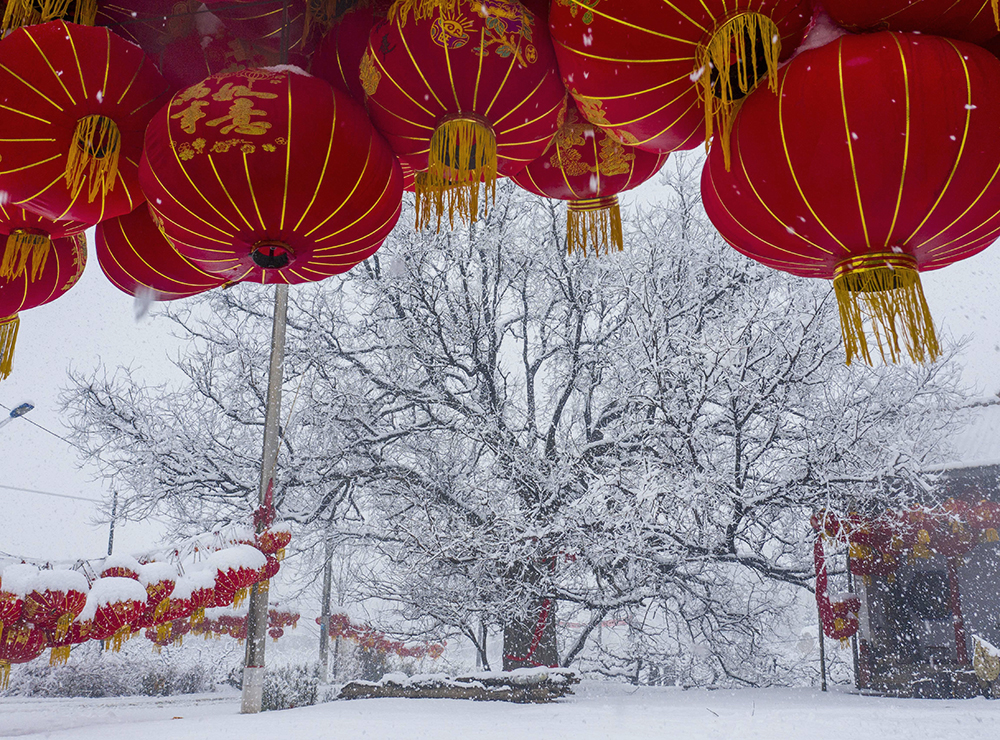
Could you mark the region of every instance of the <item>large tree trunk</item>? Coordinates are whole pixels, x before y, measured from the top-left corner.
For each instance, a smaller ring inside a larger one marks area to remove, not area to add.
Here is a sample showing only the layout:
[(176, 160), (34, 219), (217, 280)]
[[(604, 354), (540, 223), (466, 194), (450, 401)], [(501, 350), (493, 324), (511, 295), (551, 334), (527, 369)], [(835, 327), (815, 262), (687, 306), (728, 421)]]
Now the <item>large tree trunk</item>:
[(556, 639), (555, 620), (555, 600), (546, 598), (535, 601), (526, 618), (513, 620), (504, 627), (503, 671), (508, 671), (520, 668), (544, 666), (555, 667), (559, 665)]

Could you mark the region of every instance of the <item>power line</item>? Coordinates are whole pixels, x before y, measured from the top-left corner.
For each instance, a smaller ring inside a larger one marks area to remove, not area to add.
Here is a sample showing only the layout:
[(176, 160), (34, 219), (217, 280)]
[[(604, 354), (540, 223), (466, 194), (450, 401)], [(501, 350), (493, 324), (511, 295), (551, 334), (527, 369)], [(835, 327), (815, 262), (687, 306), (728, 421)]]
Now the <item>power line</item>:
[[(20, 418), (56, 438), (77, 449), (89, 455), (89, 451), (75, 443), (39, 424), (34, 421), (26, 415), (24, 415), (18, 418)], [(10, 408), (0, 402), (0, 408), (10, 411)]]
[(5, 485), (0, 484), (0, 489), (44, 495), (55, 497), (85, 501), (92, 503), (99, 504), (103, 503), (102, 501), (95, 499), (77, 496), (46, 491)]

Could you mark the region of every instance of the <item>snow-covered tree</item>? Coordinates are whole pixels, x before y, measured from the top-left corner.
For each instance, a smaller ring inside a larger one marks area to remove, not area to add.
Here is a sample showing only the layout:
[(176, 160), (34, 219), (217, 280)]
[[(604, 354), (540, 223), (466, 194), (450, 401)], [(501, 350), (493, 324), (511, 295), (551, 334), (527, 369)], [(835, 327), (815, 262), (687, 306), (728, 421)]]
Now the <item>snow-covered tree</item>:
[[(286, 409), (277, 501), (281, 516), (302, 522), (314, 542), (334, 534), (377, 557), (360, 584), (368, 595), (396, 603), (410, 625), (443, 625), (472, 639), (486, 661), (485, 627), (503, 630), (504, 667), (575, 662), (609, 617), (629, 623), (629, 640), (602, 641), (591, 653), (609, 666), (644, 655), (689, 680), (758, 680), (775, 667), (768, 643), (788, 618), (787, 607), (811, 578), (807, 516), (817, 506), (849, 507), (902, 495), (938, 449), (958, 406), (955, 373), (948, 361), (925, 367), (845, 368), (829, 285), (790, 278), (748, 261), (720, 242), (699, 208), (696, 177), (683, 163), (668, 172), (664, 206), (634, 214), (624, 253), (598, 259), (565, 254), (560, 209), (504, 188), (486, 217), (467, 230), (433, 236), (399, 229), (376, 255), (339, 281), (292, 290), (285, 372)], [(168, 313), (192, 344), (179, 366), (189, 381), (175, 389), (145, 388), (125, 371), (76, 376), (66, 398), (78, 442), (91, 450), (127, 500), (127, 512), (166, 511), (181, 531), (246, 513), (254, 500), (263, 416), (270, 303), (260, 288), (236, 287)], [(580, 621), (582, 629), (557, 635), (557, 614)]]

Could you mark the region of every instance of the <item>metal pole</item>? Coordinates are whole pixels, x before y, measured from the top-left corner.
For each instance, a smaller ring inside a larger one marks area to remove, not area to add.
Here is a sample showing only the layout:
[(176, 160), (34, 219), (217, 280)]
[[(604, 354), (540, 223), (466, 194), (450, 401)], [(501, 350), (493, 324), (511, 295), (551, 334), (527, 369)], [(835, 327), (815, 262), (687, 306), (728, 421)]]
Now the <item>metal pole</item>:
[(113, 497), (110, 523), (109, 528), (109, 535), (107, 555), (110, 556), (113, 551), (114, 537), (118, 498), (117, 489), (113, 489)]
[(819, 654), (820, 658), (821, 678), (821, 691), (826, 692), (827, 690), (827, 674), (825, 656), (825, 637), (823, 629), (822, 618), (818, 617)]
[(324, 684), (328, 682), (329, 644), (330, 602), (332, 586), (332, 572), (333, 550), (331, 539), (327, 536), (325, 546), (320, 625), (319, 666), (319, 681)]
[[(276, 285), (267, 399), (260, 483), (258, 502), (263, 505), (269, 488), (273, 481), (280, 441), (280, 414), (288, 298), (288, 284)], [(249, 600), (247, 641), (243, 677), (241, 713), (257, 713), (261, 709), (263, 689), (269, 582), (264, 581), (253, 586)], [(258, 521), (258, 533), (264, 524)]]

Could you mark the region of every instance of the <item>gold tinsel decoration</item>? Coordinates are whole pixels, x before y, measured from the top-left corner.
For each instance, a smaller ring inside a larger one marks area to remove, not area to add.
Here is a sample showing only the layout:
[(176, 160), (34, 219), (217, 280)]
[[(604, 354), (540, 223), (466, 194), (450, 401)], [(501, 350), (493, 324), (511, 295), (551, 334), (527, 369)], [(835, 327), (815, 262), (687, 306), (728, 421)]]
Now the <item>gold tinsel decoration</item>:
[(620, 252), (623, 248), (623, 234), (620, 210), (617, 195), (603, 198), (570, 201), (568, 205), (567, 220), (567, 248), (571, 255), (575, 249), (587, 254), (588, 245), (598, 257), (602, 251), (607, 254), (614, 248)]
[[(770, 91), (777, 93), (776, 73), (781, 49), (780, 34), (776, 25), (769, 17), (755, 12), (746, 12), (731, 18), (714, 32), (707, 44), (699, 46), (696, 53), (695, 70), (691, 77), (698, 87), (699, 95), (705, 111), (706, 141), (707, 147), (715, 130), (719, 131), (727, 172), (730, 166), (729, 134), (739, 101), (754, 89), (758, 81), (759, 62), (764, 61)], [(731, 74), (734, 62), (736, 71), (735, 88)], [(758, 40), (763, 52), (763, 59), (758, 58)], [(717, 71), (717, 77), (713, 80), (712, 70)]]
[(484, 187), (488, 198), (494, 198), (498, 164), (496, 137), (491, 125), (483, 118), (474, 114), (461, 114), (447, 117), (437, 125), (430, 141), (429, 166), (427, 172), (418, 174), (415, 182), (417, 221), (417, 229), (429, 227), (432, 219), (436, 217), (436, 226), (439, 231), (443, 215), (447, 211), (450, 225), (453, 229), (456, 215), (468, 223), (476, 222), (480, 208), (480, 187)]
[(48, 235), (34, 232), (24, 229), (15, 229), (7, 236), (0, 266), (0, 278), (11, 280), (16, 279), (26, 272), (30, 261), (30, 280), (37, 280), (45, 266), (51, 245), (51, 241)]
[(398, 23), (402, 28), (411, 14), (415, 20), (420, 20), (432, 18), (439, 12), (443, 14), (453, 12), (460, 0), (396, 0), (391, 7), (388, 15), (390, 20)]
[(872, 363), (865, 331), (866, 319), (873, 332), (883, 361), (898, 362), (904, 350), (914, 362), (934, 361), (941, 353), (929, 310), (922, 289), (915, 259), (909, 255), (894, 252), (860, 256), (844, 261), (835, 268), (834, 289), (839, 309), (847, 364), (858, 354), (868, 363)]
[(0, 31), (9, 31), (26, 26), (34, 25), (60, 19), (71, 21), (79, 25), (93, 26), (96, 20), (97, 10), (97, 0), (76, 0), (72, 17), (69, 9), (74, 0), (7, 0)]
[(11, 374), (14, 351), (19, 327), (19, 317), (16, 315), (4, 319), (0, 319), (0, 380), (6, 379)]
[(76, 126), (73, 142), (70, 146), (65, 173), (66, 185), (74, 195), (80, 192), (86, 179), (90, 180), (87, 192), (88, 201), (93, 202), (99, 193), (105, 196), (114, 188), (117, 176), (121, 139), (119, 129), (114, 121), (104, 116), (90, 115), (79, 120)]

